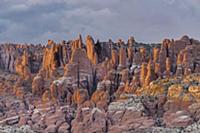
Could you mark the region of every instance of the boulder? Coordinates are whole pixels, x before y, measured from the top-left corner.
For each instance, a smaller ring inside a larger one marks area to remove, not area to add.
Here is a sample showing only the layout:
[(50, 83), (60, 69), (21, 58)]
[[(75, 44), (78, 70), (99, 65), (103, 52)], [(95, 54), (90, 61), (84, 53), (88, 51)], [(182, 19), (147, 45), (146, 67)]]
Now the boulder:
[(178, 111), (174, 113), (168, 112), (165, 113), (163, 119), (164, 117), (164, 123), (165, 123), (167, 127), (175, 128), (180, 127), (186, 127), (193, 123), (193, 120), (187, 112), (183, 111)]
[(72, 126), (71, 131), (74, 133), (78, 133), (83, 132), (81, 133), (96, 132), (106, 132), (107, 128), (107, 121), (106, 114), (97, 108), (93, 108), (92, 110), (87, 108), (81, 108), (77, 113), (76, 118), (71, 122)]

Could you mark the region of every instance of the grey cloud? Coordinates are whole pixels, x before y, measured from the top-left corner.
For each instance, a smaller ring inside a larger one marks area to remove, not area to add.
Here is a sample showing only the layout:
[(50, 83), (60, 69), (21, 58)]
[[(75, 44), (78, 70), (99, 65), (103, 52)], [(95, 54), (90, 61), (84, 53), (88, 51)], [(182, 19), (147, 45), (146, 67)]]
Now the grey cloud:
[(200, 31), (197, 30), (200, 25), (199, 23), (200, 19), (200, 4), (199, 0), (100, 0), (35, 0), (2, 0), (0, 6), (0, 42), (22, 42), (45, 43), (49, 39), (53, 39), (57, 41), (64, 39), (72, 39), (77, 37), (78, 33), (82, 33), (85, 37), (88, 34), (92, 34), (97, 39), (106, 40), (111, 37), (115, 40), (120, 37), (126, 40), (130, 34), (131, 35), (135, 36), (136, 40), (146, 42), (156, 42), (161, 41), (164, 37), (175, 38), (182, 36), (180, 35), (188, 34), (200, 40)]

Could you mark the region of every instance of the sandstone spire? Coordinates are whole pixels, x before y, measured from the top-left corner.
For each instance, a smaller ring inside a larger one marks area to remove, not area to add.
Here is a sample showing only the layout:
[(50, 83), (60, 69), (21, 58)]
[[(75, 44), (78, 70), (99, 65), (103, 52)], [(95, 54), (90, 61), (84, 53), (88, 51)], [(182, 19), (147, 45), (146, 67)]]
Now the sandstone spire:
[(79, 34), (79, 40), (78, 38), (79, 42), (79, 48), (82, 48), (83, 43), (81, 34)]
[(155, 73), (157, 77), (161, 78), (163, 76), (161, 71), (161, 67), (160, 63), (156, 63), (154, 64), (155, 66)]
[(79, 48), (82, 48), (83, 42), (82, 41), (82, 37), (80, 33), (78, 39), (77, 39), (73, 41), (72, 42), (72, 53), (75, 49)]
[(132, 47), (134, 45), (135, 41), (134, 37), (132, 36), (130, 36), (128, 40), (128, 46)]
[(147, 75), (145, 79), (145, 86), (148, 86), (152, 80), (153, 81), (155, 79), (155, 75), (153, 63), (151, 59), (150, 58), (147, 68)]
[(127, 65), (131, 65), (133, 62), (133, 55), (134, 57), (133, 48), (132, 47), (128, 47), (127, 49), (128, 57), (128, 62), (129, 64)]
[(119, 58), (117, 50), (112, 49), (111, 52), (111, 65), (112, 63), (113, 67), (116, 67), (117, 66), (119, 62)]
[(124, 41), (122, 39), (118, 39), (117, 42), (118, 47), (121, 47), (125, 45)]
[(159, 53), (160, 49), (158, 48), (153, 48), (153, 59), (154, 63), (158, 62), (159, 58)]
[(171, 60), (168, 56), (166, 59), (166, 76), (169, 77), (170, 77), (171, 73), (171, 66), (172, 68), (171, 61)]
[(183, 55), (183, 62), (182, 62), (184, 69), (184, 75), (188, 75), (192, 73), (192, 69), (194, 68), (192, 61), (193, 63), (192, 59), (193, 60), (192, 56), (189, 52), (189, 51), (186, 50)]
[(134, 71), (134, 74), (132, 80), (133, 87), (136, 87), (140, 86), (140, 71), (137, 67)]
[(86, 42), (87, 54), (88, 58), (90, 59), (93, 64), (97, 64), (98, 57), (97, 56), (94, 46), (95, 44), (93, 39), (89, 34), (86, 38)]
[(126, 67), (126, 58), (127, 60), (126, 55), (126, 49), (123, 47), (122, 46), (119, 50), (119, 69)]
[(181, 65), (183, 60), (183, 52), (182, 51), (178, 53), (177, 61), (177, 65)]
[(166, 49), (165, 48), (161, 48), (160, 52), (159, 53), (159, 62), (161, 66), (161, 72), (163, 73), (165, 71), (166, 67), (165, 63), (166, 65)]
[(48, 48), (47, 46), (44, 50), (43, 61), (42, 65), (42, 69), (45, 70), (46, 74), (46, 77), (50, 77), (55, 76), (57, 75), (56, 68), (61, 67), (59, 66), (64, 66), (63, 61), (63, 54), (61, 48), (62, 50), (62, 46), (60, 45), (58, 45), (54, 43), (50, 43), (48, 42), (48, 45), (51, 45)]
[(35, 75), (37, 76), (33, 78), (32, 87), (32, 93), (37, 96), (42, 96), (42, 95), (44, 91), (44, 80), (42, 76), (43, 75), (37, 74), (39, 75)]
[(142, 47), (139, 49), (140, 54), (140, 58), (141, 62), (145, 62), (146, 60), (146, 48)]
[(147, 74), (147, 63), (143, 62), (141, 66), (140, 77), (140, 85), (143, 86), (144, 86), (145, 80), (145, 78)]
[(24, 51), (24, 52), (22, 56), (23, 57), (19, 57), (17, 58), (15, 68), (17, 73), (24, 79), (26, 79), (31, 78), (30, 74), (31, 76), (29, 61), (29, 57), (27, 56), (29, 56), (27, 52), (28, 51)]

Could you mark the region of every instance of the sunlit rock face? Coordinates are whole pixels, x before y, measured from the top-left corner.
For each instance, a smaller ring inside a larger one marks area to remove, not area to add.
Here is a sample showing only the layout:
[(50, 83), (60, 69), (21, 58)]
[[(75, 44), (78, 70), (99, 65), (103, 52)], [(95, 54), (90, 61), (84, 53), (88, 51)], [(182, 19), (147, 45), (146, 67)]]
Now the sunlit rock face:
[(114, 69), (115, 68), (116, 68), (117, 65), (118, 67), (119, 61), (119, 55), (117, 51), (117, 50), (112, 49), (111, 54), (112, 54), (111, 63)]
[(15, 67), (16, 71), (19, 75), (25, 79), (32, 77), (31, 76), (30, 66), (29, 62), (30, 62), (28, 53), (25, 51), (22, 56), (23, 57), (19, 57), (17, 58)]
[(98, 62), (98, 58), (97, 54), (95, 50), (95, 45), (94, 47), (95, 43), (93, 39), (89, 34), (86, 38), (86, 44), (87, 52), (87, 56), (89, 59), (93, 64), (97, 64)]
[(56, 73), (56, 68), (61, 66), (62, 61), (61, 63), (60, 60), (61, 57), (59, 52), (60, 46), (55, 44), (54, 42), (49, 40), (48, 42), (48, 46), (49, 47), (45, 48), (44, 53), (42, 67), (42, 69), (46, 71), (46, 77), (57, 76), (55, 75)]
[[(121, 132), (179, 132), (196, 131), (199, 124), (200, 118), (198, 113), (200, 108), (199, 102), (200, 100), (200, 42), (185, 36), (177, 40), (163, 39), (162, 43), (154, 44), (148, 44), (138, 43), (133, 36), (126, 41), (119, 39), (115, 42), (110, 39), (108, 41), (94, 40), (91, 34), (83, 38), (80, 34), (77, 38), (68, 41), (56, 42), (49, 40), (46, 45), (12, 44), (6, 44), (0, 45), (0, 125), (8, 125), (5, 127), (0, 127), (0, 131), (9, 128), (19, 130), (25, 130), (36, 132)], [(20, 128), (26, 125), (25, 129)]]
[(154, 70), (154, 66), (152, 60), (149, 60), (149, 62), (147, 66), (147, 74), (145, 79), (145, 83), (144, 83), (146, 86), (150, 84), (150, 82), (156, 79)]
[(82, 37), (83, 36), (79, 35), (79, 38), (75, 40), (73, 40), (71, 44), (72, 46), (72, 52), (78, 48), (81, 49), (83, 46)]

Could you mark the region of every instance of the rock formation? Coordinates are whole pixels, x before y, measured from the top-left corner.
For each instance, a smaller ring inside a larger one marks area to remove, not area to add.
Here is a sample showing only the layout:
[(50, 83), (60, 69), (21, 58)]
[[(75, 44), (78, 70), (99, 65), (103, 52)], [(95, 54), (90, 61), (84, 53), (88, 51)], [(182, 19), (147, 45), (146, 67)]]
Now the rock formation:
[(127, 42), (120, 39), (116, 42), (110, 40), (103, 42), (99, 40), (95, 41), (89, 34), (85, 39), (80, 36), (76, 39), (57, 43), (49, 39), (46, 45), (20, 44), (0, 44), (0, 132), (11, 129), (26, 132), (25, 130), (32, 132), (57, 132), (61, 133), (68, 132), (150, 132), (198, 132), (200, 118), (199, 113), (200, 107), (199, 103), (200, 99), (200, 74), (200, 42), (185, 36), (177, 40), (164, 39), (161, 43), (155, 44), (148, 44), (138, 43), (133, 37), (129, 37)]
[(95, 44), (93, 39), (89, 34), (86, 38), (86, 44), (87, 52), (87, 56), (89, 59), (93, 64), (97, 64), (98, 62), (98, 57), (94, 47)]
[(127, 60), (126, 56), (127, 58), (126, 53), (126, 49), (122, 47), (119, 49), (119, 69), (122, 69), (126, 67), (126, 58)]
[(146, 63), (142, 63), (140, 74), (140, 84), (142, 87), (145, 83), (145, 79), (147, 74), (147, 64)]
[(117, 51), (113, 49), (112, 48), (111, 56), (112, 54), (111, 63), (113, 66), (114, 69), (119, 63), (119, 57), (117, 56), (119, 56)]
[(38, 96), (42, 96), (42, 95), (44, 91), (44, 78), (42, 77), (43, 76), (38, 74), (37, 76), (33, 78), (32, 87), (32, 92), (33, 94)]
[(147, 76), (146, 76), (144, 85), (146, 86), (150, 84), (150, 82), (154, 80), (156, 77), (155, 76), (154, 67), (152, 61), (150, 60), (147, 67)]
[(17, 73), (22, 77), (25, 79), (32, 77), (31, 76), (30, 67), (29, 60), (29, 56), (27, 52), (25, 50), (22, 56), (23, 57), (18, 57), (17, 61), (16, 59), (16, 64), (15, 68)]

